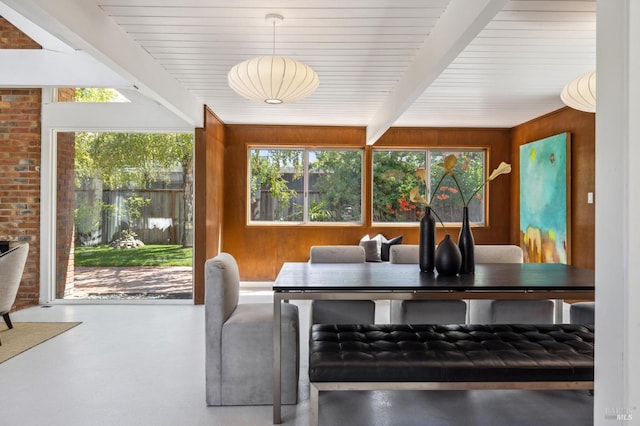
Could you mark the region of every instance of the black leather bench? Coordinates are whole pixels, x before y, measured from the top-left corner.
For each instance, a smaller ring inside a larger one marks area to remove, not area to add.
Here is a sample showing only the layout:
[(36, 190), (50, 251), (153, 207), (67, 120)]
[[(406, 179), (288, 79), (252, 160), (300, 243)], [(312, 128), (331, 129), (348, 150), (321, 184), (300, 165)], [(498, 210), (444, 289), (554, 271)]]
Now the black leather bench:
[(341, 325), (317, 324), (312, 326), (310, 335), (309, 376), (311, 391), (312, 424), (317, 425), (319, 392), (333, 390), (449, 390), (472, 389), (593, 389), (594, 365), (594, 326), (572, 324), (524, 325)]

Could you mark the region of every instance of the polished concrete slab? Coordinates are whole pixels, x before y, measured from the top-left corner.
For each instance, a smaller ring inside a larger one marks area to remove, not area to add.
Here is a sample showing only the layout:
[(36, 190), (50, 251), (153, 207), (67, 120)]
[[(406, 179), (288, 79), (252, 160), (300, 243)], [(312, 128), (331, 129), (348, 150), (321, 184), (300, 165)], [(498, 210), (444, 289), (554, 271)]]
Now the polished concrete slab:
[[(29, 308), (12, 314), (13, 321), (82, 321), (81, 325), (0, 365), (0, 424), (25, 426), (148, 425), (272, 425), (272, 407), (206, 407), (204, 392), (204, 309), (201, 305), (165, 304), (79, 304)], [(402, 391), (398, 392), (326, 392), (321, 394), (320, 417), (322, 425), (584, 425), (593, 424), (593, 398), (584, 391)], [(300, 403), (295, 406), (283, 406), (283, 425), (309, 425), (309, 394), (306, 373), (308, 353), (306, 347), (309, 311), (308, 302), (298, 302), (301, 316), (301, 370)], [(243, 291), (241, 301), (271, 301), (270, 291)], [(376, 322), (388, 322), (388, 303), (381, 302)]]

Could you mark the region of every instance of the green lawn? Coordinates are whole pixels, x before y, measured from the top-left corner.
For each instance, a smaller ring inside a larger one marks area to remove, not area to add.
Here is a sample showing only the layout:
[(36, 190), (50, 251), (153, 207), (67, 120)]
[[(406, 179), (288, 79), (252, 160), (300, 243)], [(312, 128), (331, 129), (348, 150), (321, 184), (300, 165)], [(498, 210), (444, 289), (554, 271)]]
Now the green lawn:
[(129, 249), (116, 249), (106, 246), (88, 247), (78, 245), (75, 249), (75, 266), (192, 266), (192, 248), (184, 248), (179, 245), (144, 245), (146, 246)]

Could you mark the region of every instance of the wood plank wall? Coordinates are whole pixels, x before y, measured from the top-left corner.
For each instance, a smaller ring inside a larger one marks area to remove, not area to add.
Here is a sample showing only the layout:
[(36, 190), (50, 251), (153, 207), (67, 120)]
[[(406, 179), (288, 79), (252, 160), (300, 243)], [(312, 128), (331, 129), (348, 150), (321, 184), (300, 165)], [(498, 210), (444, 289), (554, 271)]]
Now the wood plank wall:
[[(206, 181), (195, 189), (197, 194), (206, 194), (206, 198), (196, 197), (196, 229), (207, 229), (196, 233), (196, 300), (203, 296), (203, 261), (223, 250), (231, 253), (238, 259), (242, 280), (273, 280), (283, 261), (307, 261), (309, 246), (316, 244), (356, 244), (363, 235), (382, 233), (389, 238), (402, 234), (406, 244), (417, 244), (417, 226), (372, 226), (370, 214), (366, 209), (363, 225), (353, 226), (306, 225), (302, 226), (248, 226), (246, 222), (247, 150), (249, 146), (365, 147), (365, 205), (369, 205), (371, 197), (371, 147), (364, 146), (365, 129), (361, 127), (273, 126), (224, 125), (207, 109), (207, 126), (197, 134), (203, 143), (196, 142), (197, 181)], [(376, 144), (376, 148), (447, 147), (489, 147), (489, 166), (491, 170), (503, 160), (511, 161), (514, 168), (510, 178), (499, 178), (489, 186), (490, 207), (488, 228), (473, 229), (477, 244), (519, 244), (519, 148), (521, 144), (563, 132), (570, 132), (572, 140), (572, 191), (571, 240), (572, 264), (594, 269), (595, 259), (595, 205), (586, 203), (586, 194), (595, 189), (595, 115), (563, 108), (510, 129), (420, 128), (391, 128)], [(451, 228), (450, 233), (456, 235), (459, 230)], [(440, 229), (437, 239), (443, 238)]]
[(204, 264), (206, 260), (217, 255), (220, 249), (223, 215), (222, 207), (224, 202), (223, 182), (224, 178), (224, 125), (211, 110), (205, 107), (204, 116), (205, 127), (196, 129), (195, 136), (194, 159), (195, 188), (194, 229), (194, 304), (204, 304)]
[[(196, 173), (195, 292), (196, 304), (204, 301), (204, 261), (222, 251), (230, 252), (237, 258), (243, 280), (273, 280), (284, 261), (307, 261), (310, 246), (316, 244), (356, 244), (363, 235), (382, 233), (389, 238), (403, 234), (405, 244), (417, 244), (417, 226), (372, 226), (370, 213), (365, 209), (364, 224), (356, 226), (305, 225), (301, 226), (248, 226), (246, 222), (247, 150), (250, 146), (365, 147), (365, 206), (371, 203), (371, 147), (365, 146), (365, 128), (359, 127), (224, 125), (208, 108), (205, 113), (205, 128), (196, 131)], [(572, 191), (571, 240), (572, 264), (594, 269), (595, 259), (595, 206), (586, 203), (586, 194), (595, 190), (595, 115), (563, 108), (510, 129), (420, 128), (392, 128), (375, 144), (376, 148), (447, 147), (489, 147), (489, 165), (490, 171), (502, 161), (511, 161), (513, 168), (510, 178), (499, 178), (489, 186), (490, 207), (488, 228), (473, 229), (477, 244), (519, 244), (519, 148), (521, 144), (563, 132), (570, 132), (572, 140)], [(450, 234), (457, 235), (458, 229), (450, 229)], [(443, 238), (439, 229), (437, 239)]]
[[(241, 279), (250, 281), (273, 280), (284, 261), (307, 261), (310, 246), (324, 244), (357, 244), (363, 235), (382, 233), (388, 238), (403, 235), (405, 244), (418, 244), (418, 224), (410, 226), (372, 226), (370, 211), (365, 208), (363, 225), (348, 226), (312, 225), (286, 226), (247, 226), (246, 200), (248, 147), (257, 146), (350, 147), (365, 147), (365, 207), (371, 204), (371, 148), (365, 145), (365, 129), (361, 127), (267, 126), (225, 125), (224, 219), (222, 229), (222, 250), (230, 253), (237, 259), (241, 273)], [(395, 128), (391, 128), (376, 144), (375, 148), (454, 147), (489, 148), (489, 169), (511, 158), (510, 129)], [(502, 244), (510, 242), (510, 207), (511, 181), (507, 177), (493, 182), (489, 191), (490, 200), (489, 227), (474, 229), (474, 234), (477, 244)], [(460, 229), (447, 229), (456, 238)], [(439, 229), (437, 239), (441, 239), (443, 235)]]
[(571, 232), (571, 264), (578, 266), (595, 269), (595, 204), (587, 204), (587, 192), (595, 192), (595, 114), (582, 112), (566, 107), (517, 126), (512, 129), (512, 151), (511, 198), (512, 202), (511, 211), (511, 241), (519, 245), (519, 146), (523, 144), (568, 131), (571, 135)]

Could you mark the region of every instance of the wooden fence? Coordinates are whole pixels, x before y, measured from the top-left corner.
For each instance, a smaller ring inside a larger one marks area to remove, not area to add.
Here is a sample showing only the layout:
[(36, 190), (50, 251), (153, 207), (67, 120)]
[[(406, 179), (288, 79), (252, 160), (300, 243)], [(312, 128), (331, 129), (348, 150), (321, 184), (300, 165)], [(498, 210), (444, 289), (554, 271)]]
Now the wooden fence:
[[(187, 247), (192, 245), (191, 223), (185, 220), (185, 212), (184, 191), (180, 189), (153, 189), (151, 190), (105, 190), (101, 191), (87, 190), (76, 190), (76, 243), (86, 245), (107, 244), (120, 236), (121, 230), (128, 230), (136, 233), (138, 239), (147, 244), (181, 244), (185, 235)], [(141, 214), (139, 218), (132, 218), (125, 207), (125, 200), (131, 197), (140, 197), (150, 202), (141, 209)], [(80, 226), (80, 222), (85, 224)]]

